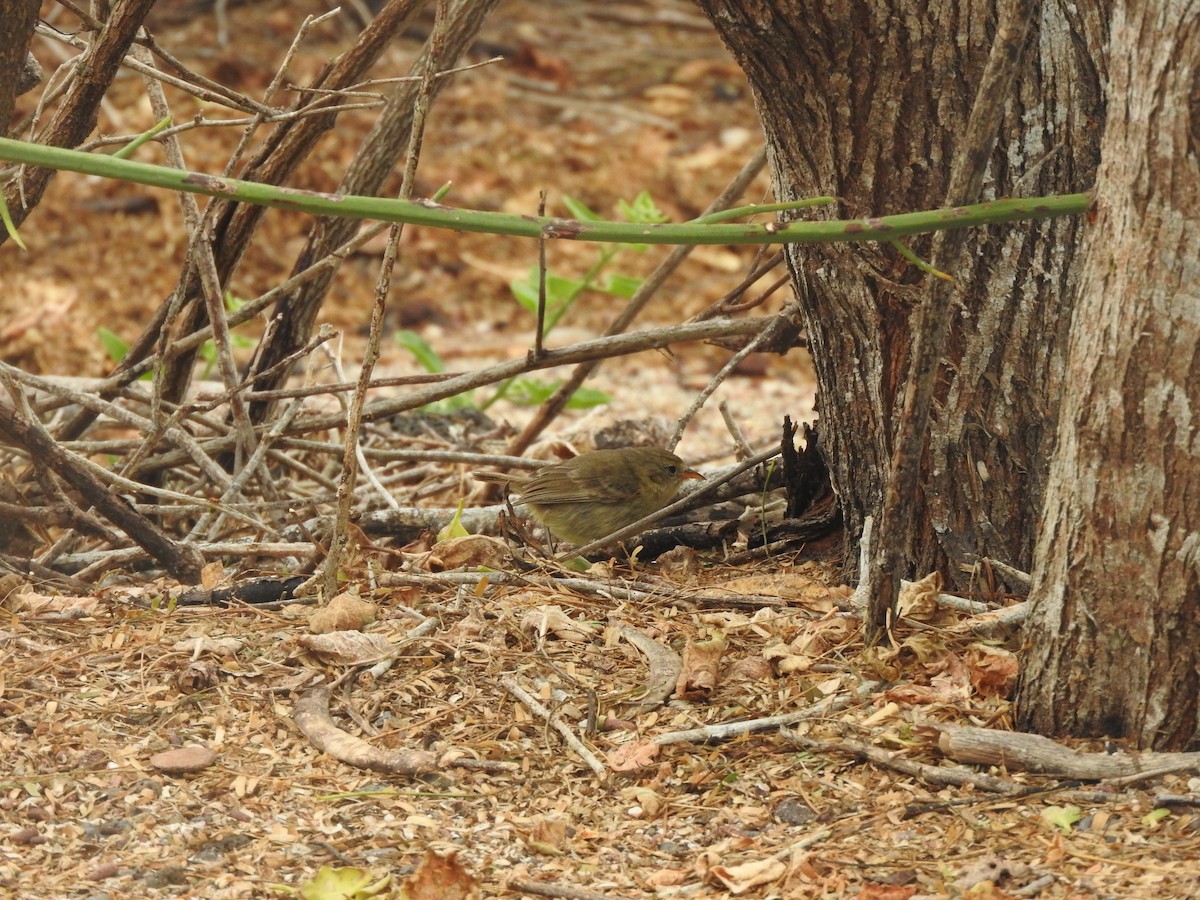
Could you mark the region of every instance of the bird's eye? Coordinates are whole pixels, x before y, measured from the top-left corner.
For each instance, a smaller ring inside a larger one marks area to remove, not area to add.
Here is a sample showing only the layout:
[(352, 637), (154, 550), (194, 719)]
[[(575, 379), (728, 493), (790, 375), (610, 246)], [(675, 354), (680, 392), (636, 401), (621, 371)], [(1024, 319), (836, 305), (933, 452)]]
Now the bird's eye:
[(672, 475), (678, 474), (678, 466), (674, 464), (668, 464), (666, 468), (668, 472)]

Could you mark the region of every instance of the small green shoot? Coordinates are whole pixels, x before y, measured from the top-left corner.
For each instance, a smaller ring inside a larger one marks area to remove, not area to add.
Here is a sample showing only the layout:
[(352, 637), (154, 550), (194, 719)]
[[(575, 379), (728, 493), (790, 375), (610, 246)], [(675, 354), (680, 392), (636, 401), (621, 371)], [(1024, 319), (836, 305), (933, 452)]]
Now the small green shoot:
[(1141, 824), (1148, 828), (1156, 828), (1162, 820), (1171, 815), (1170, 809), (1163, 807), (1158, 807), (1153, 810), (1141, 818)]
[[(97, 329), (97, 338), (106, 354), (114, 363), (119, 364), (125, 360), (130, 346), (116, 333), (102, 326)], [(208, 378), (217, 362), (215, 343), (210, 340), (204, 343), (197, 352), (199, 358), (205, 362), (202, 378)], [(230, 292), (226, 292), (224, 300), (227, 311), (234, 312), (247, 302), (237, 297)], [(251, 348), (255, 345), (252, 338), (234, 333), (231, 337), (232, 346), (241, 349)], [(154, 376), (154, 372), (145, 372), (139, 380), (151, 380)]]
[(452, 520), (437, 533), (435, 543), (439, 543), (454, 538), (467, 537), (471, 534), (461, 523), (464, 501), (460, 500)]
[(10, 238), (23, 250), (29, 250), (20, 236), (17, 228), (11, 218), (3, 192), (0, 192), (0, 221), (2, 221), (6, 231)]
[(1074, 826), (1082, 817), (1082, 813), (1079, 807), (1073, 806), (1056, 806), (1047, 807), (1041, 811), (1041, 817), (1045, 823), (1057, 829), (1064, 834), (1070, 834)]
[[(645, 251), (647, 244), (603, 244), (597, 251), (596, 259), (581, 277), (573, 278), (547, 270), (545, 281), (545, 334), (555, 328), (580, 297), (588, 291), (626, 300), (632, 298), (642, 285), (643, 279), (605, 271), (622, 250)], [(552, 396), (562, 381), (549, 381), (527, 376), (516, 376), (501, 383), (491, 395), (482, 401), (477, 400), (473, 391), (428, 404), (422, 410), (443, 414), (473, 407), (485, 410), (503, 398), (521, 406), (540, 405)], [(441, 373), (445, 371), (444, 361), (420, 335), (403, 329), (395, 334), (397, 344), (410, 352), (427, 373)], [(652, 224), (665, 222), (668, 218), (655, 204), (648, 192), (642, 191), (630, 201), (618, 200), (619, 214), (629, 222)], [(539, 302), (539, 270), (535, 265), (523, 279), (514, 279), (509, 285), (513, 297), (522, 308), (536, 316)], [(578, 388), (567, 403), (567, 409), (587, 409), (611, 402), (611, 396), (599, 389)], [(576, 197), (564, 196), (562, 202), (571, 216), (581, 222), (601, 221), (602, 217)]]
[[(217, 364), (217, 354), (215, 344), (210, 340), (204, 343), (198, 351), (198, 356), (206, 363), (201, 378), (209, 378)], [(235, 312), (247, 302), (245, 299), (237, 297), (231, 292), (227, 291), (224, 296), (224, 304), (227, 312)], [(243, 350), (253, 348), (255, 342), (247, 336), (234, 333), (230, 337), (232, 347)]]
[[(414, 331), (405, 329), (395, 332), (394, 339), (398, 345), (412, 353), (419, 365), (431, 374), (440, 374), (446, 371), (445, 363), (440, 356), (428, 342)], [(445, 415), (463, 409), (478, 407), (474, 397), (474, 391), (468, 391), (423, 406), (420, 410), (431, 413)]]
[(145, 132), (141, 134), (129, 143), (113, 154), (114, 158), (125, 159), (130, 157), (139, 147), (152, 140), (171, 125), (171, 116), (166, 116)]

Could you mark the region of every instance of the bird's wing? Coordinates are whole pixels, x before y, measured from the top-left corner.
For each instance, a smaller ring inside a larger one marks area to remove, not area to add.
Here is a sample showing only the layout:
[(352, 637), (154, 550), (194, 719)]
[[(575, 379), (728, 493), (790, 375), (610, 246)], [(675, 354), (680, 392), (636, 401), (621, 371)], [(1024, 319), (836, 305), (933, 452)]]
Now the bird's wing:
[(636, 493), (636, 483), (631, 473), (625, 469), (620, 469), (593, 476), (589, 485), (591, 500), (602, 503), (620, 503), (628, 500)]
[(629, 486), (621, 487), (619, 482), (629, 478), (624, 472), (598, 476), (594, 478), (568, 469), (557, 468), (547, 472), (537, 473), (521, 491), (521, 499), (533, 503), (549, 504), (554, 503), (617, 503), (629, 493)]

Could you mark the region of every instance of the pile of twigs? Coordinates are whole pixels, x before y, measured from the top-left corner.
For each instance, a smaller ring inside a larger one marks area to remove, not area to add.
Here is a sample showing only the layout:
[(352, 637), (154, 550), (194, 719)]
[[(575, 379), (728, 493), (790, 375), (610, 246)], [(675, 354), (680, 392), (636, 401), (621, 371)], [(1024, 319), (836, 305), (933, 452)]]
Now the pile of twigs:
[[(764, 257), (727, 299), (686, 324), (626, 334), (637, 315), (689, 252), (681, 246), (660, 265), (600, 339), (548, 350), (536, 339), (527, 358), (462, 373), (376, 380), (373, 371), (401, 226), (392, 226), (378, 280), (370, 334), (358, 381), (348, 381), (326, 346), (333, 332), (312, 326), (339, 262), (389, 226), (361, 227), (349, 219), (317, 219), (286, 281), (230, 312), (223, 295), (261, 222), (262, 208), (216, 198), (201, 209), (192, 195), (180, 194), (189, 248), (177, 285), (109, 378), (94, 380), (43, 377), (0, 363), (0, 465), (10, 475), (0, 487), (0, 562), (17, 571), (86, 587), (113, 569), (142, 567), (194, 584), (209, 560), (283, 560), (308, 572), (323, 558), (331, 585), (354, 511), (384, 507), (404, 512), (379, 467), (403, 466), (402, 478), (414, 479), (418, 463), (528, 464), (515, 458), (556, 418), (573, 391), (603, 359), (688, 341), (733, 341), (742, 348), (712, 387), (747, 353), (791, 340), (795, 326), (789, 316), (729, 319), (755, 305), (784, 283), (784, 278), (747, 302), (747, 293), (780, 259)], [(100, 103), (120, 66), (140, 74), (155, 115), (175, 121), (163, 90), (164, 81), (206, 102), (245, 114), (243, 137), (224, 170), (243, 179), (284, 186), (343, 110), (378, 107), (378, 120), (339, 186), (340, 193), (377, 194), (398, 159), (406, 161), (401, 197), (410, 198), (426, 112), (440, 84), (496, 3), (461, 0), (439, 5), (436, 24), (408, 79), (395, 79), (385, 95), (363, 79), (388, 42), (405, 29), (422, 4), (392, 0), (287, 109), (274, 103), (289, 60), (317, 20), (306, 20), (262, 99), (250, 98), (190, 71), (142, 26), (151, 0), (116, 3), (105, 22), (71, 5), (77, 30), (38, 25), (38, 34), (79, 50), (49, 79), (35, 116), (19, 126), (33, 143), (84, 148), (138, 139), (132, 134), (86, 143)], [(428, 446), (389, 439), (381, 425), (402, 412), (534, 369), (575, 365), (570, 378), (497, 457), (478, 446)], [(5, 197), (17, 225), (35, 209), (53, 173), (43, 167), (11, 172)], [(231, 350), (230, 329), (271, 308), (275, 311), (246, 371), (239, 371)], [(185, 168), (176, 135), (207, 121), (190, 119), (154, 134), (173, 166)], [(709, 210), (731, 207), (764, 163), (760, 151)], [(215, 349), (219, 383), (195, 384), (198, 351), (207, 341)], [(419, 527), (444, 525), (442, 510), (407, 510)], [(265, 125), (272, 129), (252, 155), (247, 149)], [(335, 380), (318, 383), (318, 372), (333, 369)]]

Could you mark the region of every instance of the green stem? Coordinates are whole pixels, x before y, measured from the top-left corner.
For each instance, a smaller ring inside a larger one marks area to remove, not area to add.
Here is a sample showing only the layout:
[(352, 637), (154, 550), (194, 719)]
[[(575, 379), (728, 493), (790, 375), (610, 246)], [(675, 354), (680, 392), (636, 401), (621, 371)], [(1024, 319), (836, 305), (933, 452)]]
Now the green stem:
[(832, 204), (837, 202), (837, 197), (820, 196), (797, 201), (768, 204), (753, 204), (717, 212), (691, 220), (688, 224), (713, 224), (770, 212), (787, 211), (810, 208), (815, 206)]
[(767, 244), (886, 241), (907, 235), (966, 227), (1076, 215), (1088, 211), (1091, 195), (1084, 193), (1015, 200), (998, 200), (971, 206), (858, 219), (776, 224), (643, 224), (623, 222), (581, 222), (565, 219), (458, 209), (427, 201), (408, 202), (399, 200), (317, 193), (189, 172), (95, 154), (0, 138), (0, 160), (62, 169), (146, 185), (322, 215), (405, 223), (459, 231), (616, 243), (638, 243), (678, 245)]

